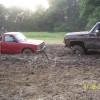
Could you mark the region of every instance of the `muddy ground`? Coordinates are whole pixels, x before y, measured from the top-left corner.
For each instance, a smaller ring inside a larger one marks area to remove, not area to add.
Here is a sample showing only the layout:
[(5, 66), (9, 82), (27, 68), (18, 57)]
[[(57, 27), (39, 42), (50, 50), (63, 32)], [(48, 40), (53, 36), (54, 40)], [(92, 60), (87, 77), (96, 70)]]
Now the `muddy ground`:
[(36, 54), (28, 56), (24, 55), (1, 55), (0, 58), (0, 100), (100, 100), (100, 51), (99, 53), (95, 53), (93, 52), (86, 55), (79, 56), (71, 55), (69, 49), (63, 47), (63, 45), (48, 45), (46, 50), (49, 60), (46, 58), (45, 60), (45, 56), (40, 54), (36, 55)]

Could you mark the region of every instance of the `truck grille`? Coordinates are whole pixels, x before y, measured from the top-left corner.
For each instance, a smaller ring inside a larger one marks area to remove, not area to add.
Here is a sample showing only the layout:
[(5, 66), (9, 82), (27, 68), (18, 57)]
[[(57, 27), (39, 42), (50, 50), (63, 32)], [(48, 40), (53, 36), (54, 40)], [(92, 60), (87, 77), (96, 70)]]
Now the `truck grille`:
[(44, 47), (45, 43), (43, 43), (40, 45), (40, 49), (42, 49)]

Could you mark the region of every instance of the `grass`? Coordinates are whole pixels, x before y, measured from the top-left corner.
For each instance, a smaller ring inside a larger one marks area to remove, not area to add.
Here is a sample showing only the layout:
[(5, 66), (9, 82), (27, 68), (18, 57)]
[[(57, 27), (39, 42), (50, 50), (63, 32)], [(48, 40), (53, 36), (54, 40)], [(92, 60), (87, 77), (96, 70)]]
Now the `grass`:
[(34, 39), (43, 40), (48, 44), (62, 44), (63, 42), (64, 35), (67, 33), (63, 32), (55, 32), (51, 33), (47, 32), (24, 32), (24, 35), (29, 38)]

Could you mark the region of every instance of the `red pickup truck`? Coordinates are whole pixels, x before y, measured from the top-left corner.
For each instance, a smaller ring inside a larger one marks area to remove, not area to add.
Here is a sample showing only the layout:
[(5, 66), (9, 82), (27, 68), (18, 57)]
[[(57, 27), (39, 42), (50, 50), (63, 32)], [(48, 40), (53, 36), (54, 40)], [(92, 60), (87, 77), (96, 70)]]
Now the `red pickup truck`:
[(0, 39), (0, 53), (7, 54), (14, 54), (27, 53), (31, 53), (35, 52), (36, 53), (37, 52), (44, 51), (45, 47), (45, 42), (41, 40), (35, 40), (27, 39), (22, 33), (18, 32), (6, 32), (8, 33), (4, 33)]

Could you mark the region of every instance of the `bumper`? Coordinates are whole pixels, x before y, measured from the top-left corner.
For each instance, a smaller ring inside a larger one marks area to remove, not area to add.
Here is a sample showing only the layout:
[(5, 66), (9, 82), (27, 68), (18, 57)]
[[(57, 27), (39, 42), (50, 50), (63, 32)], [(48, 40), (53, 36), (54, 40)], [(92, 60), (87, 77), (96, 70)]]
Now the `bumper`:
[(44, 47), (38, 50), (36, 50), (36, 53), (45, 52), (43, 51), (47, 48), (46, 47), (45, 45)]
[(66, 44), (64, 44), (64, 47), (69, 47), (70, 49), (70, 46)]

